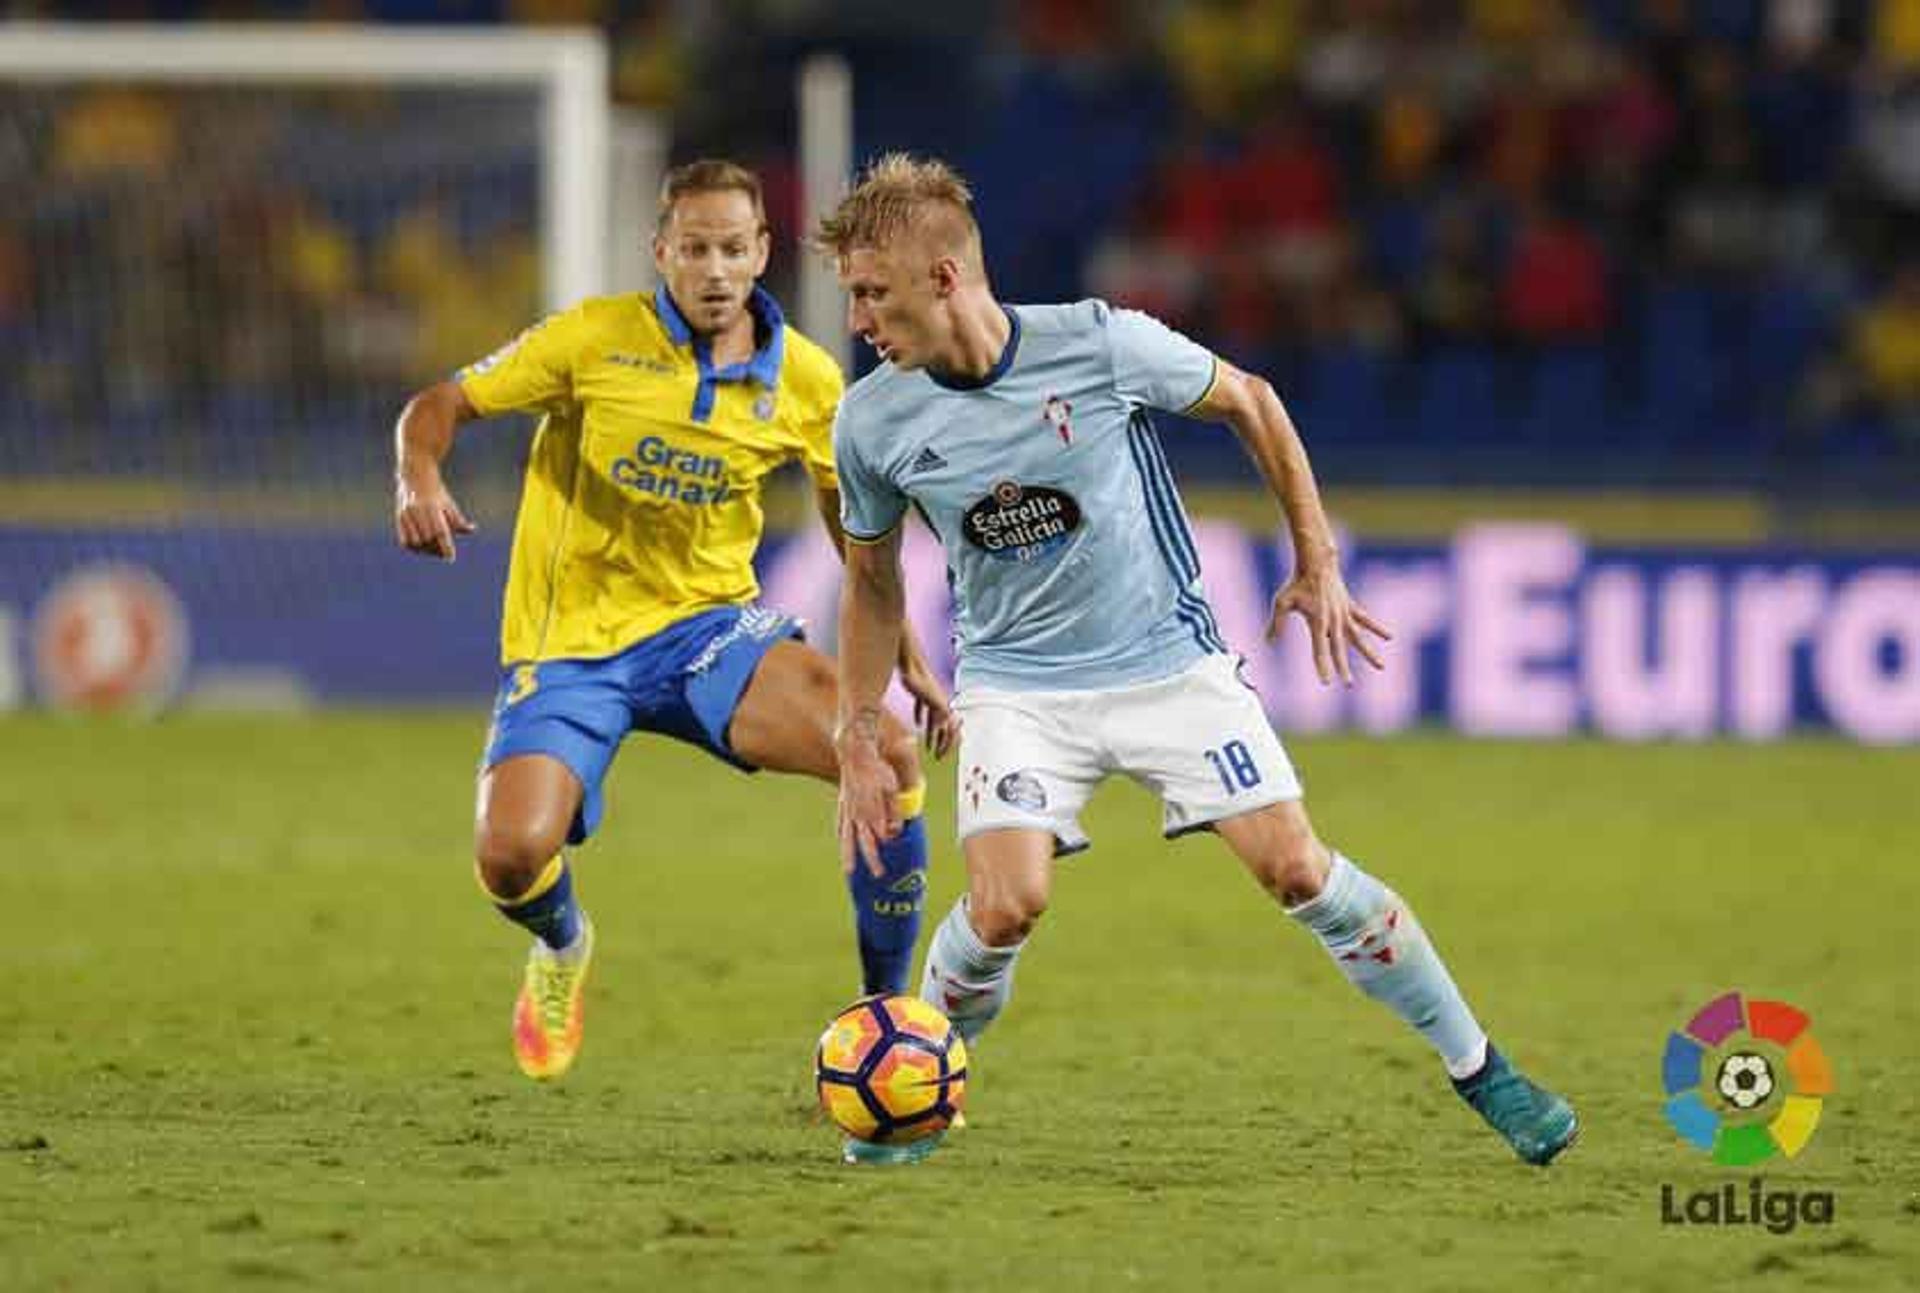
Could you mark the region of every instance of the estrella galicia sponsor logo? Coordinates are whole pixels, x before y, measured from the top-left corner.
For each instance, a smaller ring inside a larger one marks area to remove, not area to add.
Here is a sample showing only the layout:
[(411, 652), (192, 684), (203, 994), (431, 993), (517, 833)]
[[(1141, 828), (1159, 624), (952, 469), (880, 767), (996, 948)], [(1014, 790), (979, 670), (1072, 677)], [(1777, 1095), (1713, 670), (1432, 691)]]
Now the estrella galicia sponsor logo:
[(1030, 812), (1042, 812), (1047, 807), (1047, 797), (1043, 786), (1033, 774), (1024, 769), (1004, 775), (997, 783), (995, 793), (1003, 802)]
[(643, 494), (691, 505), (715, 504), (731, 496), (723, 459), (686, 450), (656, 435), (649, 435), (639, 440), (628, 454), (615, 460), (609, 473), (616, 483)]
[(1075, 499), (1063, 491), (1044, 486), (1025, 486), (1013, 481), (996, 482), (988, 496), (974, 503), (965, 513), (962, 528), (967, 541), (997, 560), (1026, 563), (1053, 554), (1064, 546), (1081, 523), (1083, 512)]
[[(1823, 1099), (1833, 1091), (1832, 1066), (1812, 1034), (1809, 1015), (1786, 1002), (1745, 998), (1736, 991), (1712, 998), (1666, 1039), (1661, 1066), (1665, 1117), (1682, 1140), (1725, 1167), (1751, 1167), (1779, 1155), (1794, 1159), (1806, 1148), (1819, 1122)], [(1762, 1177), (1754, 1176), (1743, 1193), (1734, 1183), (1688, 1191), (1670, 1182), (1661, 1186), (1662, 1225), (1760, 1226), (1775, 1234), (1787, 1234), (1801, 1224), (1828, 1225), (1835, 1219), (1835, 1195), (1827, 1190), (1769, 1189)]]

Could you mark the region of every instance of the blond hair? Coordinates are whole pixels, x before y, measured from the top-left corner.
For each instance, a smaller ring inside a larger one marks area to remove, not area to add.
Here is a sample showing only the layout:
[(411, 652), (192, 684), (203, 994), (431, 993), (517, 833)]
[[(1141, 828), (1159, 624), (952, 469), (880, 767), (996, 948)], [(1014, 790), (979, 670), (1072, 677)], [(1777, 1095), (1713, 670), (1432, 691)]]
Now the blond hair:
[(970, 253), (978, 269), (980, 233), (972, 212), (972, 190), (964, 178), (945, 162), (892, 151), (872, 161), (833, 211), (822, 216), (806, 242), (817, 252), (838, 259), (857, 249), (883, 250), (904, 236), (920, 237), (944, 251)]
[(657, 212), (657, 230), (664, 231), (679, 200), (695, 193), (736, 191), (745, 194), (751, 202), (760, 230), (768, 229), (761, 182), (754, 172), (732, 161), (721, 159), (700, 159), (672, 169), (664, 177), (659, 194)]

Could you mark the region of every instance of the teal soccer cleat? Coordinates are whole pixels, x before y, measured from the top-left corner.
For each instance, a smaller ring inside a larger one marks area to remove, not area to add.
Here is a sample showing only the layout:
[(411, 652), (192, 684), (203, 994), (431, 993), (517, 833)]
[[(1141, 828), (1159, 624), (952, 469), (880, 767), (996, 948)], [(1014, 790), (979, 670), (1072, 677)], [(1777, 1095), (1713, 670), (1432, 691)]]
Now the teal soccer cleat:
[(1573, 1109), (1564, 1099), (1527, 1079), (1489, 1042), (1486, 1063), (1473, 1076), (1453, 1082), (1460, 1096), (1505, 1138), (1520, 1158), (1531, 1165), (1546, 1166), (1575, 1140), (1579, 1128)]
[(849, 1137), (843, 1142), (842, 1159), (844, 1163), (858, 1165), (903, 1165), (921, 1162), (932, 1154), (946, 1134), (941, 1132), (912, 1141), (897, 1143), (876, 1143)]

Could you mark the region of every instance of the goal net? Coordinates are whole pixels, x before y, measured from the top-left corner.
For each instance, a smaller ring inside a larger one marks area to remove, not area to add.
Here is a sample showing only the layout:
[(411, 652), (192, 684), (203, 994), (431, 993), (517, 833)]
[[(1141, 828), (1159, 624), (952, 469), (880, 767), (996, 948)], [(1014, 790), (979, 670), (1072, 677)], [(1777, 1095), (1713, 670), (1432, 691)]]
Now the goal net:
[[(35, 625), (37, 610), (69, 572), (130, 567), (155, 577), (183, 603), (200, 663), (242, 669), (248, 635), (313, 633), (332, 658), (299, 670), (299, 685), (344, 695), (406, 694), (417, 682), (349, 643), (355, 623), (370, 633), (420, 577), (385, 546), (391, 494), (391, 427), (405, 394), (490, 351), (545, 310), (606, 290), (609, 143), (604, 51), (598, 34), (414, 29), (19, 26), (0, 28), (0, 560), (0, 643), (48, 695), (47, 668), (126, 674), (140, 637), (106, 600), (81, 598), (105, 624)], [(449, 475), (498, 542), (510, 528), (524, 434), (467, 436)], [(476, 566), (498, 560), (483, 542)]]

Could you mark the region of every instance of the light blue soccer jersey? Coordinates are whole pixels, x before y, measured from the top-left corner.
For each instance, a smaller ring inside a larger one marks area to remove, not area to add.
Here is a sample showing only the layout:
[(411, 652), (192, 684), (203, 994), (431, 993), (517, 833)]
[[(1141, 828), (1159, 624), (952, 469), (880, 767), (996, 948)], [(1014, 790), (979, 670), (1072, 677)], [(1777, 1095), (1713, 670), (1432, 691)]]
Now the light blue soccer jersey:
[(931, 526), (946, 550), (959, 650), (958, 686), (1017, 690), (1076, 690), (1131, 685), (1179, 673), (1203, 655), (1227, 651), (1202, 591), (1197, 551), (1147, 409), (1183, 411), (1205, 397), (1217, 364), (1211, 352), (1147, 315), (1085, 300), (1073, 305), (1008, 307), (1012, 336), (994, 368), (975, 384), (882, 365), (845, 392), (833, 431), (845, 529), (854, 541), (879, 539), (900, 523), (910, 503)]

